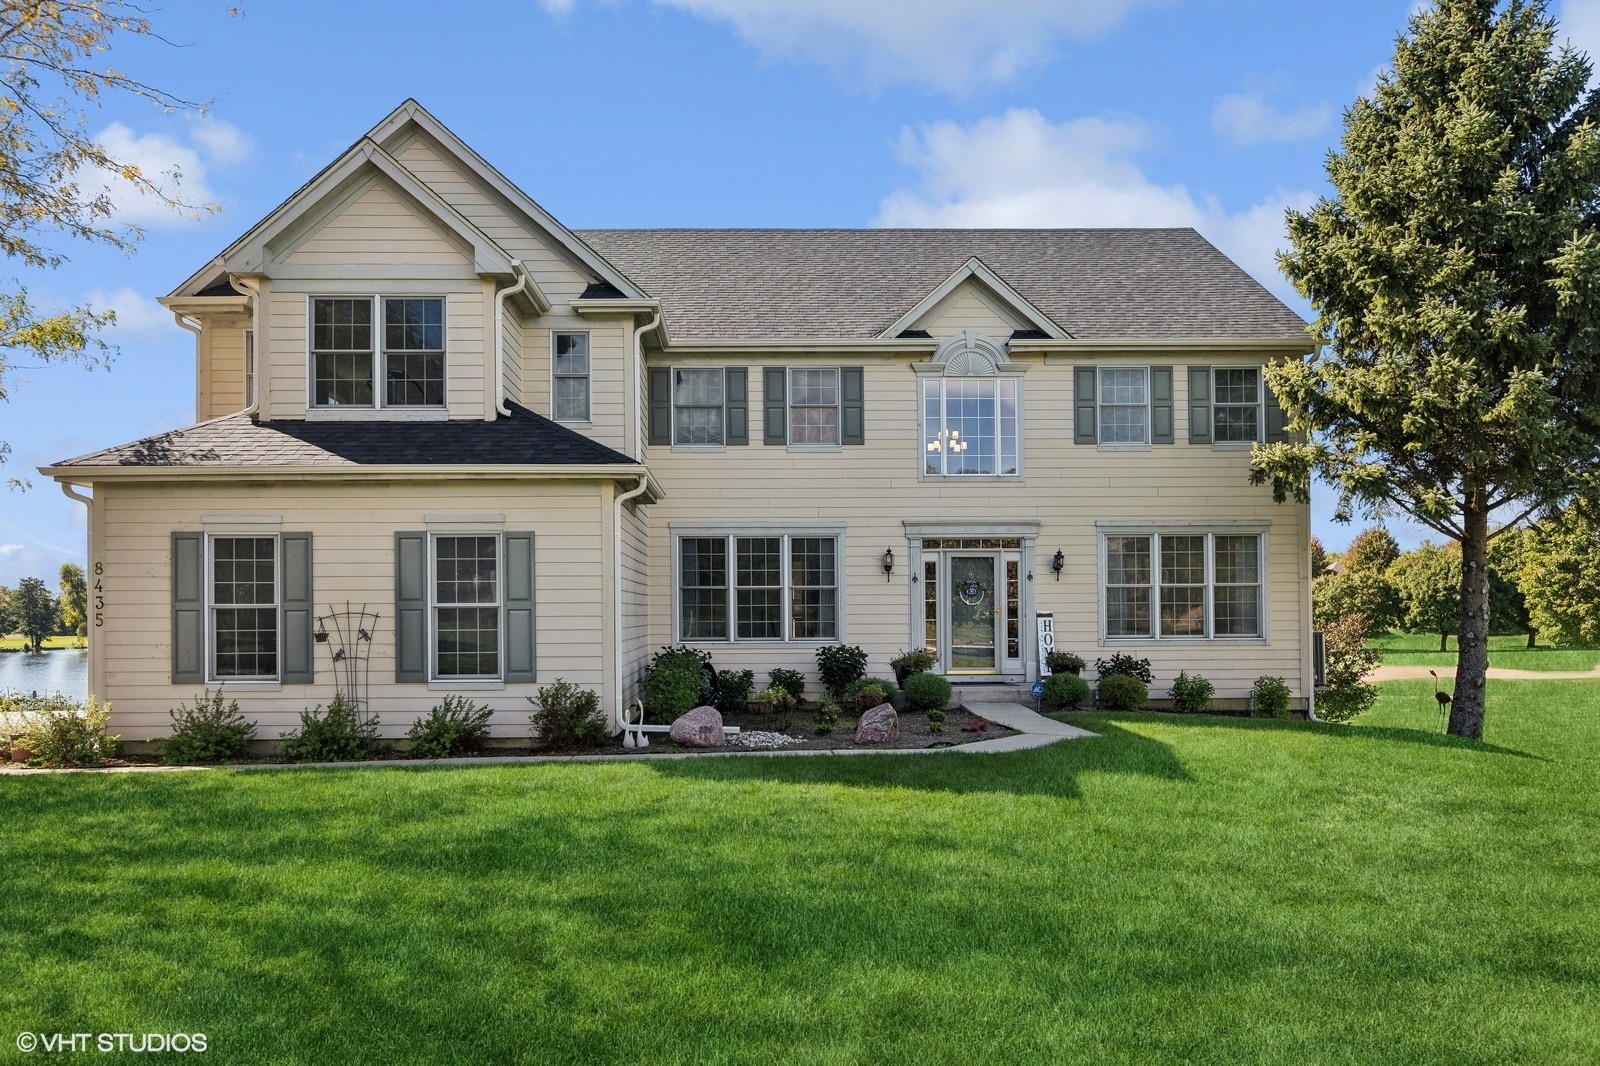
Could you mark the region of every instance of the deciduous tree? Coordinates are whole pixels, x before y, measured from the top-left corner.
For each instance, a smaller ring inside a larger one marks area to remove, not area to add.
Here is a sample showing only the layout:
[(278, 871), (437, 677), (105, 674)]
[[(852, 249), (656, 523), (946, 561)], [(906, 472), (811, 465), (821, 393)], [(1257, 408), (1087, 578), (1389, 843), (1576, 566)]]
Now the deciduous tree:
[(43, 580), (35, 577), (22, 578), (16, 590), (15, 601), (18, 617), (18, 628), (35, 652), (39, 651), (44, 639), (55, 632), (59, 619), (58, 605), (55, 597), (51, 595)]
[(1461, 575), (1461, 553), (1454, 545), (1441, 547), (1426, 541), (1418, 548), (1400, 555), (1389, 569), (1390, 580), (1399, 594), (1403, 610), (1402, 625), (1407, 632), (1439, 634), (1439, 651), (1446, 652), (1448, 635), (1456, 630), (1460, 615)]
[(1527, 532), (1520, 583), (1533, 625), (1551, 643), (1563, 646), (1600, 647), (1600, 515), (1594, 507), (1581, 505), (1570, 508), (1560, 516), (1537, 524)]
[(60, 603), (60, 617), (62, 625), (80, 637), (87, 636), (88, 597), (86, 581), (83, 569), (74, 563), (63, 563), (59, 573)]

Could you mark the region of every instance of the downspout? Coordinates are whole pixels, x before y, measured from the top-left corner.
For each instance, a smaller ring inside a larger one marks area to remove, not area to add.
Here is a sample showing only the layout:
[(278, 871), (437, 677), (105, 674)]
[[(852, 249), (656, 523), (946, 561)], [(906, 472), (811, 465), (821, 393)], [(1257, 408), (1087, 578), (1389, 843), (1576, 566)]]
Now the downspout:
[(631, 408), (635, 422), (635, 446), (633, 457), (642, 463), (644, 454), (645, 426), (649, 416), (641, 419), (638, 414), (640, 403), (640, 386), (639, 375), (644, 369), (643, 339), (645, 334), (657, 328), (661, 321), (661, 311), (657, 309), (648, 323), (634, 333), (636, 362), (630, 385)]
[[(93, 555), (95, 520), (94, 498), (78, 492), (72, 483), (58, 482), (65, 496), (84, 504), (86, 508), (86, 555), (85, 580), (91, 591), (95, 580)], [(90, 662), (88, 695), (95, 696), (95, 681), (99, 678), (98, 664), (101, 658), (98, 642), (89, 639), (89, 652)], [(92, 594), (87, 599), (87, 604), (91, 609), (84, 621), (87, 631), (93, 628), (93, 610), (94, 598)], [(105, 694), (102, 690), (98, 695), (102, 700)]]
[(511, 296), (525, 291), (531, 277), (519, 266), (513, 265), (513, 273), (518, 279), (515, 285), (497, 291), (495, 298), (495, 405), (494, 410), (500, 416), (510, 416), (504, 385), (504, 313), (505, 301)]
[(202, 383), (199, 377), (200, 364), (199, 349), (202, 327), (199, 322), (189, 318), (181, 312), (174, 311), (173, 315), (176, 322), (181, 328), (192, 333), (196, 339), (196, 367), (197, 371), (196, 388), (197, 403), (196, 420), (199, 421), (198, 397), (203, 394), (207, 397), (209, 407), (209, 388), (202, 389)]
[(228, 277), (230, 284), (246, 292), (251, 299), (252, 317), (252, 334), (254, 338), (254, 355), (256, 362), (253, 375), (253, 395), (246, 396), (247, 405), (241, 413), (252, 418), (258, 413), (262, 378), (261, 353), (263, 349), (260, 325), (261, 314), (260, 287), (240, 276), (229, 273)]
[(648, 487), (648, 475), (640, 474), (636, 485), (615, 498), (613, 518), (613, 566), (611, 586), (612, 613), (614, 624), (614, 643), (613, 654), (615, 705), (615, 721), (620, 729), (624, 719), (625, 705), (623, 683), (623, 623), (621, 602), (622, 534), (622, 512), (625, 504), (643, 494)]

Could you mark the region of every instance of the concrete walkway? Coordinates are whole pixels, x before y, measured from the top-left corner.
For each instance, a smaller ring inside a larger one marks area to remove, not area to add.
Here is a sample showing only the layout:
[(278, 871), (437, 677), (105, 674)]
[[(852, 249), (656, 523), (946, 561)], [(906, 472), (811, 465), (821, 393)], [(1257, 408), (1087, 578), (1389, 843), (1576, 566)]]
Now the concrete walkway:
[[(1452, 664), (1447, 666), (1433, 667), (1418, 665), (1403, 665), (1379, 666), (1365, 674), (1365, 680), (1373, 682), (1430, 678), (1430, 669), (1435, 671), (1440, 679), (1453, 681), (1456, 667)], [(1600, 680), (1600, 665), (1589, 671), (1576, 672), (1560, 671), (1537, 671), (1495, 667), (1490, 666), (1487, 671), (1487, 678), (1493, 680), (1556, 680), (1583, 679)]]

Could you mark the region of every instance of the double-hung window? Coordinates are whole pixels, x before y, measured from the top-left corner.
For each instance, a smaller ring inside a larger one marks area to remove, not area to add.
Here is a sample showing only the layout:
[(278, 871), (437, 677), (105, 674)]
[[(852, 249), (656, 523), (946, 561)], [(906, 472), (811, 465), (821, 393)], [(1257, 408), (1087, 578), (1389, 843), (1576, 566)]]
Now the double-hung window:
[(774, 534), (683, 536), (678, 541), (679, 640), (687, 641), (751, 641), (830, 640), (838, 639), (838, 539), (834, 536)]
[(444, 299), (435, 297), (313, 297), (311, 313), (312, 406), (317, 407), (442, 407), (445, 403), (446, 356), (444, 330)]
[(840, 445), (840, 373), (838, 368), (792, 368), (788, 370), (789, 440), (790, 445)]
[(990, 476), (1016, 476), (1019, 472), (1019, 436), (1018, 417), (1019, 379), (1001, 375), (997, 377), (927, 377), (923, 382), (923, 439), (924, 475), (929, 477)]
[(725, 443), (725, 371), (720, 368), (677, 368), (672, 370), (673, 440), (674, 445), (721, 445)]
[(432, 537), (433, 559), (433, 676), (442, 679), (495, 679), (501, 677), (501, 621), (500, 538), (496, 536), (437, 536)]
[(273, 680), (279, 676), (279, 625), (278, 538), (274, 536), (217, 536), (209, 539), (210, 561), (208, 578), (210, 645), (209, 680)]
[(590, 365), (589, 334), (585, 332), (557, 332), (552, 335), (553, 416), (556, 421), (585, 422), (590, 421)]
[(1098, 407), (1099, 443), (1104, 444), (1150, 444), (1149, 375), (1148, 367), (1132, 368), (1101, 368), (1098, 373)]
[(1104, 537), (1103, 599), (1106, 637), (1111, 638), (1253, 638), (1263, 636), (1263, 539), (1260, 533), (1186, 532), (1112, 534)]
[(1259, 368), (1214, 368), (1213, 441), (1217, 443), (1247, 443), (1259, 440), (1262, 421), (1262, 390)]

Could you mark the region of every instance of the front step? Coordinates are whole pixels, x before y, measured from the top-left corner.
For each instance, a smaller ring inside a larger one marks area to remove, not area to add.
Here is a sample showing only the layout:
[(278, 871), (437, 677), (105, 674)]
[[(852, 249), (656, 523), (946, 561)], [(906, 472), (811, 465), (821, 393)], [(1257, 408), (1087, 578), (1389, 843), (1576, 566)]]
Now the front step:
[(1032, 708), (1035, 702), (1031, 694), (1031, 683), (993, 682), (989, 683), (967, 683), (954, 686), (953, 703), (968, 707), (985, 704), (1018, 704)]

